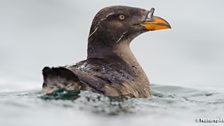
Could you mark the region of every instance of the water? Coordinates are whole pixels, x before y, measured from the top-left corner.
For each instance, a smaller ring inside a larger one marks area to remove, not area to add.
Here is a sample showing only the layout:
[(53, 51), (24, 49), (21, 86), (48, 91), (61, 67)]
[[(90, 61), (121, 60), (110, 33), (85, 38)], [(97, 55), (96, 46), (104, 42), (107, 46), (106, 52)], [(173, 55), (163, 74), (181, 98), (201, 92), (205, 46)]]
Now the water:
[[(180, 87), (168, 86), (152, 85), (153, 94), (152, 98), (144, 99), (109, 98), (102, 95), (90, 92), (81, 92), (75, 100), (69, 97), (49, 97), (47, 98), (42, 96), (40, 90), (16, 91), (0, 91), (0, 126), (29, 126), (52, 125), (57, 126), (61, 125), (66, 126), (102, 126), (107, 125), (111, 126), (118, 125), (126, 125), (133, 126), (140, 125), (144, 126), (153, 125), (153, 126), (172, 125), (182, 126), (183, 125), (189, 126), (190, 125), (212, 125), (210, 124), (195, 123), (197, 119), (224, 119), (224, 94), (213, 91), (204, 91)], [(220, 125), (224, 123), (213, 123), (213, 125)], [(58, 93), (63, 95), (63, 92)]]

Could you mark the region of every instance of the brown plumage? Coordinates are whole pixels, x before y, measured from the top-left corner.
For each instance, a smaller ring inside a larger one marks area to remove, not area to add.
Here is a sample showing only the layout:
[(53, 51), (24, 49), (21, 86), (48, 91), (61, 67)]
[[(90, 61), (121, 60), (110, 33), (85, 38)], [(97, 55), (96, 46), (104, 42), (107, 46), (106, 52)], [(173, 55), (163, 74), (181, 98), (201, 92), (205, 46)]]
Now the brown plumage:
[(103, 9), (98, 12), (93, 20), (89, 35), (88, 42), (88, 55), (87, 59), (76, 64), (71, 66), (60, 67), (54, 68), (45, 67), (43, 70), (44, 81), (43, 86), (43, 92), (50, 93), (58, 89), (63, 89), (72, 91), (89, 90), (100, 93), (104, 94), (107, 96), (114, 96), (137, 97), (148, 97), (151, 95), (149, 82), (147, 77), (142, 68), (139, 64), (131, 51), (129, 46), (132, 40), (139, 35), (147, 31), (163, 29), (170, 28), (170, 26), (164, 19), (154, 16), (153, 17), (154, 7), (149, 11), (143, 9), (124, 6), (111, 6)]

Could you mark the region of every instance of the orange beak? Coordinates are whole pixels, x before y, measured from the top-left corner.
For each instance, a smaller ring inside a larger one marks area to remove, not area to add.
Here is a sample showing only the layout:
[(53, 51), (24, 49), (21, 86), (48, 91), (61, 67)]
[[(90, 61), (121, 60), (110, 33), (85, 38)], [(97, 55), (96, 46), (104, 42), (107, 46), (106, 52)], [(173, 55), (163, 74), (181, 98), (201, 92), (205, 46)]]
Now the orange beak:
[(155, 16), (153, 16), (152, 19), (152, 21), (147, 21), (143, 22), (142, 26), (144, 26), (146, 30), (152, 31), (155, 30), (170, 29), (171, 29), (171, 27), (169, 23), (165, 20), (159, 17)]

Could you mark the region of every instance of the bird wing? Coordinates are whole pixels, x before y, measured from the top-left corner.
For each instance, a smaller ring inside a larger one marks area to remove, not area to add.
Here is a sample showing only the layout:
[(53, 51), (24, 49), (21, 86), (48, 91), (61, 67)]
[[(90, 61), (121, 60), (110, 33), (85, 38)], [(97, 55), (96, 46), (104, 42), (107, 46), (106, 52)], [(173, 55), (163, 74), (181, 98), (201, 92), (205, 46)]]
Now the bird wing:
[(116, 67), (112, 67), (115, 66), (110, 64), (111, 63), (106, 63), (102, 61), (101, 60), (98, 64), (93, 62), (88, 62), (86, 61), (79, 64), (69, 67), (67, 68), (70, 70), (76, 75), (77, 75), (81, 83), (82, 83), (92, 90), (102, 93), (108, 96), (115, 96), (128, 95), (133, 94), (134, 91), (132, 91), (134, 88), (130, 86), (135, 84), (129, 84), (133, 82), (131, 81), (133, 78), (133, 77), (119, 67), (119, 65), (116, 65)]

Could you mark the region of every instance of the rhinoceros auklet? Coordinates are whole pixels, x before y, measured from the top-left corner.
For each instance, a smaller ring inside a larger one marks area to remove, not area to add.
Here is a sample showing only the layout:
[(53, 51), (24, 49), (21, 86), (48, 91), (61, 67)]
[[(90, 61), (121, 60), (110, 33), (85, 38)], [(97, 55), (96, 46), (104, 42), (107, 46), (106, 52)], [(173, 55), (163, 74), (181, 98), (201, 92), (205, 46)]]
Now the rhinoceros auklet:
[(154, 8), (149, 11), (144, 9), (124, 6), (111, 6), (102, 9), (98, 12), (93, 20), (88, 39), (88, 54), (87, 59), (76, 64), (71, 66), (55, 67), (52, 68), (46, 67), (43, 70), (43, 75), (44, 79), (42, 91), (47, 94), (51, 93), (56, 90), (61, 89), (72, 91), (88, 90), (96, 92), (101, 93), (107, 96), (119, 96), (141, 98), (149, 97), (151, 95), (150, 88), (150, 84), (148, 79), (142, 68), (131, 51), (129, 46), (132, 40), (139, 35), (144, 32), (149, 31), (165, 29), (171, 28), (168, 22), (163, 19), (159, 17), (153, 16)]

